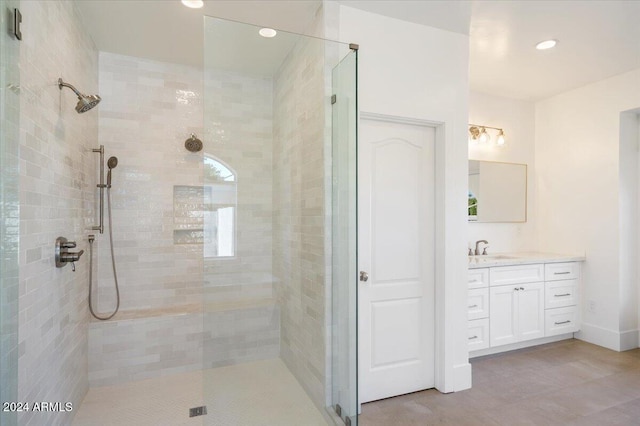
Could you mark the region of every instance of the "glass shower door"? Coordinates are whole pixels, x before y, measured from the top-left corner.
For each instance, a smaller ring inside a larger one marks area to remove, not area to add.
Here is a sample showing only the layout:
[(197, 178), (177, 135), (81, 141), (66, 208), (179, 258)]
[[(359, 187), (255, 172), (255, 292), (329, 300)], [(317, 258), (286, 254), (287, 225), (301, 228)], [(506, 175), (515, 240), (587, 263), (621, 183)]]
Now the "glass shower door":
[[(343, 291), (332, 286), (333, 247), (346, 248), (347, 239), (332, 247), (332, 156), (349, 154), (344, 149), (332, 150), (332, 138), (354, 143), (347, 135), (355, 130), (355, 56), (345, 44), (205, 16), (204, 27), (204, 239), (204, 373), (205, 425), (323, 425), (355, 421), (355, 316), (343, 306), (354, 307), (352, 299), (335, 308), (347, 314), (335, 325), (332, 291)], [(344, 409), (339, 420), (335, 413), (332, 363), (344, 363), (345, 381), (335, 385), (341, 392)], [(331, 105), (332, 94), (341, 100), (337, 110)], [(344, 157), (339, 164), (347, 166), (356, 157)], [(354, 299), (355, 294), (346, 287), (342, 294)], [(345, 117), (334, 123), (336, 111)], [(345, 125), (338, 132), (331, 132), (335, 125)], [(336, 222), (343, 226), (350, 226), (347, 220)], [(354, 238), (354, 228), (345, 237)], [(344, 214), (355, 214), (355, 210), (344, 210)], [(343, 279), (336, 285), (349, 286)], [(334, 334), (346, 332), (334, 341)], [(341, 351), (336, 359), (332, 350)]]
[(358, 409), (357, 398), (357, 297), (358, 272), (357, 267), (357, 54), (357, 50), (352, 50), (332, 71), (333, 96), (332, 101), (332, 277), (332, 405), (336, 412), (347, 424), (356, 425)]

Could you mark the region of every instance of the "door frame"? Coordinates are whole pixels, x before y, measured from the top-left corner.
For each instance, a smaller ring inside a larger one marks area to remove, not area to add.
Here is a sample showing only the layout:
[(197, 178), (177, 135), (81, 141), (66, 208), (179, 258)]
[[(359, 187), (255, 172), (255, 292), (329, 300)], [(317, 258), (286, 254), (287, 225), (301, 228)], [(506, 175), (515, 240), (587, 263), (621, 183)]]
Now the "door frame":
[[(435, 388), (444, 393), (468, 388), (463, 377), (468, 376), (470, 381), (470, 364), (458, 366), (446, 366), (446, 355), (453, 352), (453, 342), (454, 338), (451, 334), (453, 327), (447, 327), (446, 319), (452, 320), (455, 309), (448, 309), (446, 294), (445, 265), (447, 251), (445, 220), (446, 216), (445, 203), (445, 182), (446, 158), (445, 154), (446, 132), (445, 122), (436, 121), (361, 111), (358, 123), (363, 119), (389, 123), (406, 124), (433, 128), (435, 132), (435, 156), (434, 160), (435, 174), (435, 202), (434, 243), (435, 257), (434, 261), (435, 297), (435, 328), (434, 333), (435, 351)], [(468, 368), (469, 371), (461, 375), (461, 379), (456, 379), (459, 373), (452, 371), (459, 367)], [(358, 322), (361, 317), (358, 313)], [(358, 140), (358, 145), (363, 141)], [(466, 324), (466, 316), (463, 320)], [(466, 334), (464, 337), (466, 346)], [(466, 290), (466, 282), (464, 284)]]

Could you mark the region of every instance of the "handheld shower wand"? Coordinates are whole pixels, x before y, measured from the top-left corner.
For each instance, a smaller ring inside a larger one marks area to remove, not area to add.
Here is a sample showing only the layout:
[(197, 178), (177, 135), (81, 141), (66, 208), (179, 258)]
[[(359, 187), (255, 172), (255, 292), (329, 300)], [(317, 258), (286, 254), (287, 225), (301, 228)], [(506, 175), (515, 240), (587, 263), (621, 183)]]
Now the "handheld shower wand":
[(117, 166), (118, 162), (118, 161), (117, 157), (113, 156), (108, 159), (107, 163), (108, 171), (107, 175), (106, 186), (107, 188), (111, 188), (111, 183), (112, 169), (113, 169)]

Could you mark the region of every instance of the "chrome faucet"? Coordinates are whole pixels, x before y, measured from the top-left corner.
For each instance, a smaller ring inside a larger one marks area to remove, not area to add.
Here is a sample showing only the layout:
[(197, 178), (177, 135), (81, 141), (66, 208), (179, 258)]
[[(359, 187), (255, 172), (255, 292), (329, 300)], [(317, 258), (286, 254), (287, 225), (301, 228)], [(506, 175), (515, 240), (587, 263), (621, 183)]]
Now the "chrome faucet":
[[(479, 244), (482, 243), (487, 244), (488, 246), (488, 241), (484, 240), (477, 240), (475, 246), (475, 255), (480, 255)], [(487, 249), (486, 245), (483, 249), (482, 255), (487, 255), (486, 249)]]

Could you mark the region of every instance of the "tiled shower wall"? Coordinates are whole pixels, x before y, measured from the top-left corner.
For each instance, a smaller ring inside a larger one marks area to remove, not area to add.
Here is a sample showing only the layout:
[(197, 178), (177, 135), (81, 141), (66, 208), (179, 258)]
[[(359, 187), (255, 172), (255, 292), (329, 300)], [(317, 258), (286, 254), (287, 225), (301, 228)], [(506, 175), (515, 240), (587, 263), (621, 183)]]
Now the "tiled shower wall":
[[(84, 254), (74, 274), (69, 266), (59, 269), (55, 267), (53, 254), (56, 237), (63, 236), (78, 242), (78, 248), (87, 251), (86, 230), (93, 222), (95, 181), (92, 148), (96, 147), (98, 139), (98, 118), (97, 109), (78, 115), (75, 110), (77, 98), (70, 90), (59, 91), (56, 80), (61, 76), (86, 93), (98, 93), (98, 57), (96, 49), (81, 24), (79, 14), (73, 1), (22, 1), (20, 6), (23, 17), (20, 57), (21, 82), (20, 165), (20, 229), (19, 368), (18, 401), (72, 402), (76, 410), (88, 389), (87, 354), (87, 329), (89, 318), (86, 301), (87, 296), (88, 258)], [(20, 414), (19, 425), (54, 425), (69, 424), (73, 413), (32, 412)]]
[[(94, 387), (192, 370), (274, 357), (279, 355), (279, 310), (275, 304), (271, 267), (272, 223), (271, 190), (272, 84), (270, 79), (242, 76), (229, 73), (208, 71), (204, 83), (207, 119), (203, 136), (203, 69), (101, 52), (100, 57), (100, 143), (105, 144), (106, 156), (116, 155), (120, 161), (113, 171), (113, 223), (122, 312), (109, 322), (92, 322), (89, 343), (90, 384)], [(233, 170), (237, 177), (236, 252), (231, 258), (204, 258), (201, 239), (182, 233), (174, 239), (174, 231), (202, 227), (203, 191), (203, 155), (214, 157)], [(97, 240), (99, 271), (99, 311), (110, 312), (115, 299), (107, 233)], [(183, 143), (192, 132), (205, 142), (201, 153), (189, 153)], [(135, 311), (137, 319), (116, 320), (132, 316)]]
[(306, 39), (299, 41), (281, 67), (275, 80), (274, 99), (274, 198), (274, 246), (273, 269), (278, 281), (277, 290), (278, 303), (281, 307), (281, 357), (312, 398), (317, 407), (325, 407), (325, 277), (324, 244), (325, 240), (324, 169), (325, 118), (324, 113), (328, 100), (324, 92), (324, 43), (316, 39)]
[[(0, 272), (0, 401), (17, 401), (18, 378), (17, 373), (18, 347), (19, 239), (19, 124), (20, 102), (19, 91), (15, 89), (20, 85), (18, 60), (20, 42), (9, 34), (10, 23), (10, 14), (2, 13), (0, 19), (0, 201)], [(17, 424), (17, 412), (0, 411), (0, 425), (13, 426)], [(12, 0), (0, 0), (0, 10), (5, 11), (19, 6), (19, 2)]]
[[(119, 164), (112, 172), (112, 190), (113, 235), (121, 297), (121, 311), (156, 309), (202, 303), (202, 244), (174, 244), (174, 186), (201, 186), (203, 182), (202, 153), (191, 153), (184, 148), (184, 141), (193, 133), (200, 136), (202, 132), (202, 71), (198, 68), (108, 53), (100, 52), (99, 82), (102, 99), (99, 112), (99, 142), (105, 146), (105, 157), (116, 156)], [(114, 282), (106, 227), (105, 233), (97, 236), (96, 245), (99, 268), (98, 308), (101, 313), (111, 312), (115, 305)], [(203, 215), (195, 207), (193, 215)]]

